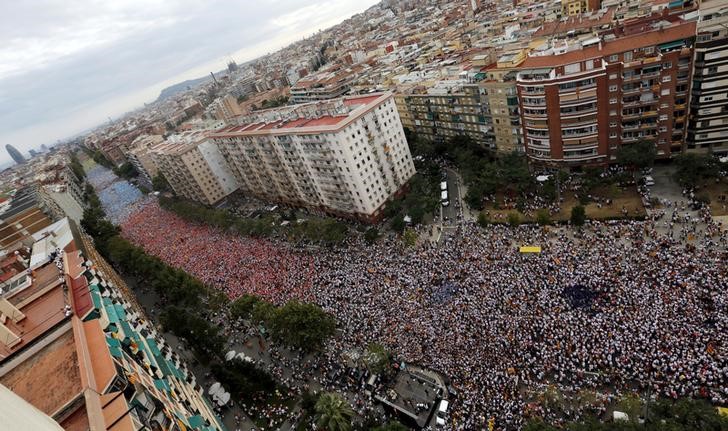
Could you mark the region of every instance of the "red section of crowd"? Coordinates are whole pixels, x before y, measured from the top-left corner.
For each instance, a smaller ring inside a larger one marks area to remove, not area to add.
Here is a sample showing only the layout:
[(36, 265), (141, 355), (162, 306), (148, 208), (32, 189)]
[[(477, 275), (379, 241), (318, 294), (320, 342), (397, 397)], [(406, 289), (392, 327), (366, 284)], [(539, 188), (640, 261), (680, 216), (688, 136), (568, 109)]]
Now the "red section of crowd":
[(268, 241), (246, 238), (210, 227), (190, 223), (160, 208), (157, 202), (147, 204), (127, 219), (122, 225), (122, 233), (124, 237), (150, 254), (157, 256), (171, 266), (183, 269), (207, 284), (222, 289), (232, 300), (246, 293), (257, 295), (269, 301), (280, 304), (292, 298), (305, 299), (310, 289), (313, 270), (313, 263), (310, 257), (286, 249)]

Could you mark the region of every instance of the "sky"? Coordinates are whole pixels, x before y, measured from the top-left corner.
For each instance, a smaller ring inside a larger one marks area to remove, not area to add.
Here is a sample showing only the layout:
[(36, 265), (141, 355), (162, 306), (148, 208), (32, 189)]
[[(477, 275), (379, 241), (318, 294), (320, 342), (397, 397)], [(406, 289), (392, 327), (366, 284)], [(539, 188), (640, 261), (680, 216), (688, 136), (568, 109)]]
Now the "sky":
[(377, 0), (105, 0), (25, 0), (0, 2), (0, 165), (11, 160), (4, 148), (8, 142), (27, 155), (28, 150), (61, 140), (155, 100), (164, 87), (224, 69), (230, 59), (242, 63), (278, 49), (337, 23), (376, 4)]

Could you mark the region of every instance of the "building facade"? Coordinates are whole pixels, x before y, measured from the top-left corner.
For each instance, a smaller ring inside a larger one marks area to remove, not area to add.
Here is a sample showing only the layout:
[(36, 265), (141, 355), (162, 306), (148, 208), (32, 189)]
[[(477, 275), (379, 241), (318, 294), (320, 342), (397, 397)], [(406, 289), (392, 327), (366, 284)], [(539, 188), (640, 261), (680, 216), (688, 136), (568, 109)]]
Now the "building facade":
[(690, 106), (690, 118), (687, 136), (687, 152), (704, 152), (723, 153), (728, 152), (728, 3), (720, 0), (701, 1), (699, 12), (695, 50), (693, 81)]
[(467, 136), (478, 143), (489, 148), (495, 148), (495, 139), (485, 89), (476, 84), (472, 84), (456, 81), (440, 81), (435, 86), (427, 88), (420, 86), (408, 88), (399, 92), (395, 98), (398, 110), (403, 126), (416, 133), (423, 138), (435, 142), (444, 142), (451, 138), (461, 135)]
[(170, 137), (165, 143), (155, 146), (152, 152), (155, 163), (177, 195), (208, 205), (213, 205), (239, 188), (238, 182), (215, 144), (207, 138), (208, 132), (196, 131)]
[(152, 149), (163, 142), (164, 138), (160, 135), (142, 135), (133, 141), (126, 155), (128, 160), (134, 167), (137, 172), (150, 182), (158, 173), (158, 168), (152, 154)]
[(317, 212), (366, 220), (374, 220), (380, 217), (387, 200), (400, 191), (415, 172), (414, 166), (391, 92), (351, 97), (266, 111), (250, 118), (251, 122), (221, 130), (211, 135), (245, 191), (264, 200), (305, 208)]
[(643, 141), (654, 142), (659, 158), (666, 158), (682, 151), (687, 127), (687, 106), (690, 89), (695, 22), (679, 22), (668, 27), (616, 38), (607, 41), (595, 40), (591, 44), (562, 52), (529, 57), (523, 63), (517, 76), (518, 96), (527, 156), (534, 162), (565, 167), (615, 162), (617, 152), (621, 146)]

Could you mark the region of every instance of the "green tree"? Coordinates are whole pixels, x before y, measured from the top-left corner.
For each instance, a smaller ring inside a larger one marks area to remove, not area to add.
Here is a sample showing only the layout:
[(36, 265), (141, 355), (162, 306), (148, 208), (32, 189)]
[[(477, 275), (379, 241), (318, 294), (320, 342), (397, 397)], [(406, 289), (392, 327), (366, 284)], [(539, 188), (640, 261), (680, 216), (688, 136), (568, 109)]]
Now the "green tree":
[(375, 243), (379, 237), (379, 233), (378, 229), (374, 227), (369, 227), (366, 231), (364, 235), (364, 238), (367, 244), (371, 245)]
[(539, 225), (543, 226), (551, 224), (552, 222), (549, 211), (546, 209), (541, 209), (537, 211), (537, 215), (536, 220)]
[(305, 303), (294, 300), (288, 302), (275, 313), (271, 321), (271, 332), (274, 337), (289, 346), (303, 349), (307, 351), (312, 351), (320, 349), (328, 338), (334, 334), (336, 326), (333, 316), (327, 313), (315, 304)]
[(130, 179), (138, 176), (138, 173), (133, 165), (128, 162), (126, 162), (121, 165), (113, 169), (114, 173), (120, 177), (127, 179)]
[(316, 404), (315, 411), (316, 425), (325, 431), (349, 431), (352, 427), (352, 421), (355, 414), (349, 403), (340, 395), (333, 393), (324, 393), (319, 398)]
[(253, 322), (260, 323), (262, 322), (264, 325), (269, 326), (275, 317), (278, 310), (274, 305), (268, 302), (262, 300), (255, 303), (252, 310), (251, 317)]
[(710, 155), (688, 153), (684, 153), (677, 156), (674, 160), (677, 167), (675, 178), (680, 184), (686, 187), (695, 187), (705, 180), (718, 177), (720, 174), (720, 169), (716, 159)]
[(519, 214), (515, 212), (512, 212), (508, 214), (507, 219), (509, 225), (514, 228), (519, 226), (521, 222), (521, 220)]
[(399, 233), (403, 232), (406, 226), (406, 224), (404, 221), (402, 216), (398, 215), (392, 220), (391, 225), (392, 230)]
[(402, 236), (402, 240), (405, 246), (407, 247), (411, 247), (415, 246), (417, 242), (418, 236), (414, 229), (408, 228), (404, 231), (404, 232)]
[(628, 415), (631, 422), (636, 423), (640, 417), (643, 410), (644, 404), (641, 398), (637, 394), (632, 393), (625, 396), (620, 399), (617, 405), (616, 410), (624, 412)]
[(490, 222), (488, 215), (483, 211), (480, 211), (478, 215), (477, 222), (481, 227), (485, 228)]
[(380, 374), (387, 370), (391, 358), (390, 354), (384, 346), (376, 343), (371, 343), (367, 348), (367, 350), (363, 357), (364, 364), (371, 373), (376, 374)]
[(578, 205), (572, 208), (571, 213), (571, 223), (576, 226), (581, 226), (585, 223), (586, 219), (586, 214), (584, 206)]
[(654, 143), (645, 141), (641, 141), (634, 144), (622, 144), (617, 151), (616, 158), (618, 163), (633, 170), (652, 166), (657, 156), (657, 149)]
[(245, 294), (238, 298), (230, 304), (230, 310), (231, 316), (235, 319), (245, 319), (250, 318), (254, 310), (256, 305), (260, 302), (259, 298), (253, 295)]
[(235, 357), (232, 361), (227, 361), (223, 364), (219, 363), (215, 363), (211, 368), (212, 373), (225, 389), (229, 391), (237, 399), (248, 402), (255, 401), (255, 395), (260, 394), (267, 396), (271, 395), (276, 389), (276, 383), (272, 376), (266, 371), (248, 362)]
[(190, 346), (198, 355), (202, 361), (207, 362), (212, 358), (221, 356), (222, 351), (224, 344), (224, 339), (219, 333), (219, 329), (204, 319), (191, 313), (187, 309), (176, 307), (169, 307), (162, 312), (160, 320), (165, 330), (170, 331), (179, 337), (183, 337), (188, 341)]
[(152, 180), (152, 186), (154, 191), (164, 192), (171, 191), (171, 187), (170, 187), (168, 182), (163, 174), (160, 171)]

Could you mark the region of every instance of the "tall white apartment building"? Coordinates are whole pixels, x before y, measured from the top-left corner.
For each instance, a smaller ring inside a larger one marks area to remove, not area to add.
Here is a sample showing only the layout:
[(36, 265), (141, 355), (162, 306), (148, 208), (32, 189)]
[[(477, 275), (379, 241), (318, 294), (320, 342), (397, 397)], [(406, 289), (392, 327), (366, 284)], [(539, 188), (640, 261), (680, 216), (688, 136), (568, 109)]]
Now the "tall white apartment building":
[(251, 194), (262, 199), (305, 208), (323, 213), (372, 221), (379, 218), (387, 200), (399, 192), (414, 174), (415, 169), (392, 93), (378, 93), (369, 95), (346, 97), (323, 102), (317, 102), (264, 111), (245, 119), (249, 123), (222, 129), (210, 135), (231, 167), (242, 188)]
[(198, 131), (187, 132), (169, 137), (166, 142), (155, 146), (152, 151), (155, 163), (177, 195), (209, 205), (213, 205), (239, 188), (239, 184), (217, 147), (207, 136), (210, 131)]

